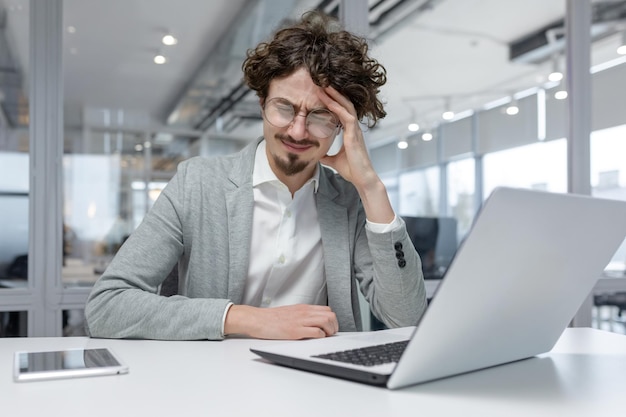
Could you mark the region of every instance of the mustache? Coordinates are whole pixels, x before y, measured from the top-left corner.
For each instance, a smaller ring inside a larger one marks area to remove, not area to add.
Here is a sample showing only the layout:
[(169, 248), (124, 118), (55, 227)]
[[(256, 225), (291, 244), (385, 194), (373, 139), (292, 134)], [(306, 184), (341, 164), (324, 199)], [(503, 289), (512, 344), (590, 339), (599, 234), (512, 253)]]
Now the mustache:
[(301, 145), (308, 146), (320, 147), (320, 143), (317, 141), (308, 139), (296, 140), (291, 137), (292, 136), (280, 134), (276, 134), (275, 137), (280, 140), (284, 142), (290, 143), (296, 145), (303, 146)]

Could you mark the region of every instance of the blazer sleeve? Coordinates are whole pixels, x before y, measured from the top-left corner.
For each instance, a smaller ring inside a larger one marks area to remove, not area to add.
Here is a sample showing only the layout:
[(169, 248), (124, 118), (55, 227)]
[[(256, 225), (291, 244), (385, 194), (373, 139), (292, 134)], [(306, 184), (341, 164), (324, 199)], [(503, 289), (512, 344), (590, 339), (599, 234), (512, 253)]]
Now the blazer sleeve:
[(183, 234), (185, 171), (184, 162), (142, 222), (120, 249), (104, 273), (95, 284), (88, 298), (85, 310), (87, 332), (90, 336), (108, 338), (134, 338), (172, 340), (223, 339), (222, 319), (229, 299), (191, 298), (178, 295), (167, 297), (157, 294), (159, 286), (176, 265), (183, 252)]
[(371, 310), (376, 317), (389, 327), (400, 327), (417, 325), (426, 308), (427, 304), (425, 287), (420, 259), (408, 235), (404, 220), (398, 218), (400, 224), (396, 229), (383, 233), (377, 233), (370, 230), (365, 226), (365, 214), (361, 211), (362, 219), (359, 219), (360, 228), (357, 232), (355, 251), (355, 274), (365, 298), (369, 302)]

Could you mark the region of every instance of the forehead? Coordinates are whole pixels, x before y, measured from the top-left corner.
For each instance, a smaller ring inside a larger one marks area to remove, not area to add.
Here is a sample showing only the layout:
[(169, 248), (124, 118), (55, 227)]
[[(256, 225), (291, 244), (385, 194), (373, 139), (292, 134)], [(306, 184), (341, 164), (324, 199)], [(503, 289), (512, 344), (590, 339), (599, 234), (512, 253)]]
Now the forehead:
[(286, 99), (294, 104), (298, 106), (303, 106), (307, 108), (318, 107), (322, 106), (322, 103), (318, 96), (318, 92), (323, 89), (315, 84), (314, 84), (308, 72), (304, 69), (300, 69), (287, 76), (273, 79), (270, 83), (268, 91), (268, 98), (280, 97)]

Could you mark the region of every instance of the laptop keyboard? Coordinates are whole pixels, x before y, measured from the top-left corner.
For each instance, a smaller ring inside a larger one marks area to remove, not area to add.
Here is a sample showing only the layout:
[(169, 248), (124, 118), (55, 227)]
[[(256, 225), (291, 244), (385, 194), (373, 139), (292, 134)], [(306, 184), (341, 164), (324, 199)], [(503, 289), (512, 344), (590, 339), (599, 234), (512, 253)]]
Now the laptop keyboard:
[(348, 350), (329, 353), (328, 354), (314, 355), (313, 357), (349, 363), (357, 365), (370, 366), (380, 365), (389, 363), (398, 362), (408, 343), (408, 341), (403, 341), (383, 344)]

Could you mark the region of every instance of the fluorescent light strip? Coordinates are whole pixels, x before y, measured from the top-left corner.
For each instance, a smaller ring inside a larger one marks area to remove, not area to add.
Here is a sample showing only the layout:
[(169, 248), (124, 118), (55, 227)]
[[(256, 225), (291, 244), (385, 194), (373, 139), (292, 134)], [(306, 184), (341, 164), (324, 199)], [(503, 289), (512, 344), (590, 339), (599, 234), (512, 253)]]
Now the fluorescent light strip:
[(546, 114), (546, 94), (544, 89), (538, 89), (536, 94), (537, 98), (537, 137), (539, 141), (544, 141), (547, 135)]
[(622, 64), (626, 63), (626, 56), (624, 56), (593, 66), (592, 66), (590, 70), (591, 74), (595, 74), (595, 73), (603, 71)]

